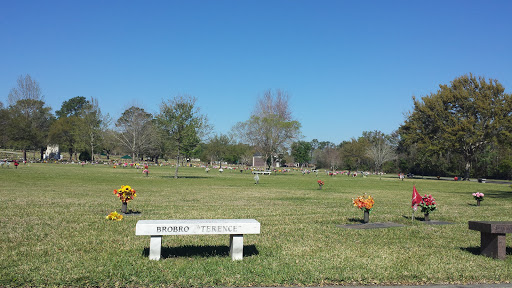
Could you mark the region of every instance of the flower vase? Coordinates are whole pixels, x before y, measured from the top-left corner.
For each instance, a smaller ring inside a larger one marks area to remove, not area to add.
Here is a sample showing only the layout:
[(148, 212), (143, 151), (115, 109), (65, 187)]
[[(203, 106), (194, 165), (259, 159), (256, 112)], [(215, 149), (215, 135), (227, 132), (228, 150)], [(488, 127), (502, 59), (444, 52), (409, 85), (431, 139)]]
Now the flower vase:
[(122, 206), (121, 211), (123, 213), (127, 213), (127, 202), (122, 202)]
[(319, 190), (322, 190), (322, 187), (323, 186), (319, 185)]
[(364, 213), (364, 223), (368, 223), (369, 221), (369, 211), (365, 210)]
[(424, 221), (430, 221), (429, 214), (430, 213), (425, 213), (424, 216)]
[(481, 200), (479, 199), (477, 199), (477, 206), (481, 206), (480, 205)]

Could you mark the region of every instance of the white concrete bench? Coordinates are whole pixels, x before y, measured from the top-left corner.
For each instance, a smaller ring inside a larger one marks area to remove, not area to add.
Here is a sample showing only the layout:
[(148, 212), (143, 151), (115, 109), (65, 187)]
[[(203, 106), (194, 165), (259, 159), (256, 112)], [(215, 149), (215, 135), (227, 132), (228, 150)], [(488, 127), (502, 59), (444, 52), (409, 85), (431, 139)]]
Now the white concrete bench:
[(252, 171), (253, 174), (263, 174), (269, 175), (273, 172), (269, 171)]
[(243, 260), (243, 234), (260, 234), (260, 223), (253, 219), (190, 219), (188, 220), (139, 220), (136, 225), (136, 235), (147, 235), (151, 236), (150, 243), (149, 259), (154, 260), (159, 260), (161, 256), (162, 235), (201, 235), (230, 234), (230, 255), (233, 260)]

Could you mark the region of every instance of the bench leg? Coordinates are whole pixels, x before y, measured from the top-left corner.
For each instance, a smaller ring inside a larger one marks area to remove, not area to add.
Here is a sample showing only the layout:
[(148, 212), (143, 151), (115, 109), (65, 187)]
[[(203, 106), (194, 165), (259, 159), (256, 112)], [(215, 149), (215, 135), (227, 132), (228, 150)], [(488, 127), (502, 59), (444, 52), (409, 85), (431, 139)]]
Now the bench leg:
[(151, 236), (150, 243), (149, 259), (152, 260), (159, 260), (161, 256), (161, 251), (162, 237), (161, 235), (159, 236)]
[(243, 234), (231, 234), (230, 237), (230, 255), (233, 261), (236, 260), (242, 260), (243, 258)]
[(504, 260), (506, 257), (506, 234), (496, 233), (489, 233), (481, 232), (481, 249), (480, 247), (481, 254), (490, 257)]

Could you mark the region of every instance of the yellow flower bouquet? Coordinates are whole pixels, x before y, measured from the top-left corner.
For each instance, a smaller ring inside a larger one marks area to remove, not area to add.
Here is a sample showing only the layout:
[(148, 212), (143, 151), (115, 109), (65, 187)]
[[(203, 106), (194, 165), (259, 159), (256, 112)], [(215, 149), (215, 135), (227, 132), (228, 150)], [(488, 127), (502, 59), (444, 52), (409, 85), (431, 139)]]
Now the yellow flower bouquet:
[(137, 195), (136, 196), (136, 191), (129, 186), (127, 185), (123, 185), (119, 190), (115, 189), (114, 192), (115, 195), (117, 195), (121, 202), (126, 203), (134, 199)]
[(132, 200), (137, 196), (136, 192), (134, 189), (127, 185), (123, 185), (119, 190), (115, 189), (114, 194), (118, 196), (118, 197), (122, 203), (121, 213), (127, 213), (127, 203)]
[(111, 213), (107, 216), (106, 215), (106, 219), (115, 221), (119, 221), (123, 219), (123, 215), (120, 214), (115, 211)]

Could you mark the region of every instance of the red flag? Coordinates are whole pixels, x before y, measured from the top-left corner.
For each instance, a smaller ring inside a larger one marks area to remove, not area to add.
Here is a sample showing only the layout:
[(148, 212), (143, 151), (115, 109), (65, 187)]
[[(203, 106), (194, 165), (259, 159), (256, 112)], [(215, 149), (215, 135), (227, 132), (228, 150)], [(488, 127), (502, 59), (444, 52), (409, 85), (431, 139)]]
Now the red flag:
[(422, 199), (421, 195), (419, 194), (414, 185), (413, 188), (412, 199), (412, 203), (411, 207), (413, 207), (421, 203)]

